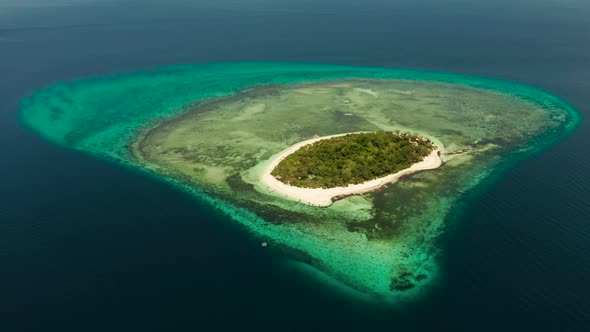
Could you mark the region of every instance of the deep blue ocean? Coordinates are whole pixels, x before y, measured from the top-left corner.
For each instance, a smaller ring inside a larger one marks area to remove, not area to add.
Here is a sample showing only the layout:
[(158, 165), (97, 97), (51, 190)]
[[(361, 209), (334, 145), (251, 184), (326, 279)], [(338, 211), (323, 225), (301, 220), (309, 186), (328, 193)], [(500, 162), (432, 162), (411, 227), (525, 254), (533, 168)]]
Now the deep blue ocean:
[(481, 2), (462, 0), (193, 0), (0, 0), (0, 331), (523, 331), (590, 331), (590, 126), (586, 120), (570, 138), (513, 169), (468, 207), (460, 220), (452, 220), (444, 240), (443, 279), (426, 298), (399, 308), (377, 306), (346, 297), (285, 267), (280, 253), (263, 248), (236, 225), (176, 189), (130, 171), (45, 142), (21, 126), (18, 119), (19, 101), (38, 89), (63, 81), (174, 64), (228, 61), (293, 61), (424, 69), (486, 76), (529, 83), (552, 92), (572, 103), (585, 117), (590, 116), (590, 0), (502, 0)]

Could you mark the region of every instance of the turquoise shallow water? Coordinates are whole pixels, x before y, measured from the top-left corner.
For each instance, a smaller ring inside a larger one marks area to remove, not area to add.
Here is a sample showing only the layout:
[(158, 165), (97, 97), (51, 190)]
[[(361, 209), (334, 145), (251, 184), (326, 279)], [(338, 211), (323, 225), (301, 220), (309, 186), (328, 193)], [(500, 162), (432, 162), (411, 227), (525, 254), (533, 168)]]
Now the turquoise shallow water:
[[(20, 113), (22, 123), (45, 139), (66, 148), (77, 150), (134, 168), (138, 166), (128, 149), (135, 136), (145, 127), (187, 111), (201, 101), (234, 94), (242, 90), (262, 85), (316, 82), (360, 78), (369, 79), (395, 79), (404, 81), (433, 82), (472, 87), (506, 95), (532, 104), (554, 116), (562, 117), (559, 126), (549, 128), (506, 156), (501, 163), (486, 165), (470, 180), (462, 180), (464, 184), (461, 188), (470, 189), (480, 184), (480, 188), (462, 198), (463, 204), (476, 195), (518, 161), (541, 151), (570, 134), (580, 123), (581, 117), (568, 103), (554, 95), (531, 86), (507, 81), (478, 77), (426, 71), (295, 63), (216, 63), (205, 65), (187, 65), (164, 67), (151, 71), (118, 74), (66, 83), (61, 83), (39, 91), (23, 101)], [(302, 251), (320, 261), (310, 265), (320, 267), (330, 275), (352, 285), (363, 293), (367, 289), (383, 298), (382, 292), (386, 292), (390, 265), (371, 262), (369, 258), (383, 251), (382, 244), (373, 242), (374, 248), (356, 258), (324, 245), (320, 241), (322, 231), (311, 237), (303, 236), (301, 229), (280, 226), (272, 227), (256, 211), (184, 183), (173, 177), (163, 177), (169, 182), (215, 207), (263, 239), (269, 238), (286, 247)], [(418, 281), (429, 275), (431, 284), (438, 272), (431, 258), (438, 254), (430, 242), (439, 235), (440, 227), (432, 226), (433, 230), (426, 233), (426, 243), (409, 246), (417, 251), (407, 260), (416, 266), (412, 268)], [(463, 210), (451, 207), (455, 204), (455, 194), (428, 208), (430, 214), (423, 217), (438, 221), (433, 225), (455, 217)], [(421, 288), (411, 292), (403, 291), (414, 297), (422, 294)], [(357, 264), (366, 258), (365, 267)], [(364, 271), (350, 274), (349, 269)], [(376, 270), (365, 269), (372, 264)]]
[(589, 123), (585, 120), (570, 137), (523, 161), (511, 160), (471, 191), (475, 198), (462, 197), (462, 215), (454, 214), (444, 242), (440, 282), (426, 297), (401, 309), (375, 305), (338, 295), (321, 283), (282, 267), (285, 254), (263, 247), (225, 214), (169, 185), (97, 158), (48, 143), (22, 125), (16, 114), (22, 99), (58, 82), (71, 82), (92, 76), (112, 79), (114, 74), (183, 63), (206, 63), (222, 61), (300, 61), (424, 69), (486, 76), (532, 84), (566, 99), (586, 118), (590, 112), (590, 34), (590, 3), (586, 0), (460, 1), (266, 1), (202, 0), (99, 1), (7, 0), (0, 5), (0, 145), (4, 154), (0, 166), (0, 294), (0, 331), (178, 331), (199, 330), (384, 331), (590, 331), (590, 230)]
[[(580, 122), (581, 117), (567, 102), (552, 94), (524, 84), (480, 77), (414, 70), (289, 63), (220, 63), (200, 65), (185, 65), (164, 67), (151, 71), (119, 74), (59, 84), (37, 92), (22, 102), (20, 114), (23, 123), (44, 138), (62, 146), (83, 150), (105, 157), (125, 159), (129, 156), (126, 147), (135, 129), (148, 124), (155, 118), (165, 117), (180, 113), (193, 103), (209, 98), (232, 94), (241, 89), (262, 84), (276, 84), (360, 77), (367, 78), (389, 78), (441, 82), (459, 84), (507, 93), (548, 107), (561, 109), (567, 112), (571, 118), (567, 127), (561, 130), (565, 133), (572, 132)], [(556, 141), (557, 139), (547, 138), (548, 142)]]

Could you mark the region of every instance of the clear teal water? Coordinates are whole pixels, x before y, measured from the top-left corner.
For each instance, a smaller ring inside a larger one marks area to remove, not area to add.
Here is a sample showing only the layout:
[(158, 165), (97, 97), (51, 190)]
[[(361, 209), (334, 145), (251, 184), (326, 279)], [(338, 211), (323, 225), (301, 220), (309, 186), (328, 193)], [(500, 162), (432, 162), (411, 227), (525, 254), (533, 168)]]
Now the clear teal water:
[(581, 116), (567, 102), (552, 94), (531, 86), (507, 81), (479, 77), (414, 70), (293, 63), (220, 63), (214, 64), (163, 67), (152, 71), (145, 71), (80, 80), (76, 82), (57, 84), (47, 89), (40, 90), (22, 102), (20, 113), (23, 124), (46, 139), (62, 146), (88, 151), (99, 156), (124, 160), (128, 158), (127, 144), (137, 128), (148, 125), (153, 119), (171, 116), (182, 112), (193, 103), (209, 98), (229, 95), (245, 88), (263, 84), (278, 84), (346, 78), (389, 78), (441, 82), (459, 84), (502, 92), (552, 108), (565, 110), (571, 118), (566, 128), (560, 128), (561, 133), (549, 133), (544, 140), (549, 144), (572, 132), (581, 121)]
[(3, 153), (0, 168), (0, 331), (101, 331), (275, 330), (452, 331), (590, 331), (590, 222), (590, 159), (587, 153), (590, 136), (590, 124), (585, 120), (570, 137), (499, 171), (480, 185), (473, 198), (462, 200), (461, 213), (451, 219), (445, 240), (441, 282), (422, 300), (400, 309), (373, 305), (345, 298), (281, 265), (284, 255), (265, 249), (223, 213), (173, 187), (111, 163), (45, 141), (23, 126), (17, 115), (21, 100), (46, 86), (93, 76), (112, 78), (112, 74), (177, 64), (228, 61), (281, 61), (316, 62), (423, 69), (487, 76), (532, 84), (563, 97), (587, 118), (590, 113), (590, 34), (590, 4), (587, 0), (557, 1), (549, 0), (447, 1), (423, 0), (380, 1), (302, 0), (293, 1), (175, 0), (122, 1), (8, 0), (0, 3), (0, 140)]
[[(128, 147), (144, 127), (185, 112), (200, 101), (234, 94), (240, 90), (262, 85), (325, 81), (339, 79), (366, 78), (394, 79), (408, 81), (439, 82), (482, 89), (495, 93), (501, 93), (537, 105), (539, 111), (561, 117), (560, 125), (528, 139), (528, 144), (519, 146), (519, 150), (505, 155), (502, 163), (482, 164), (477, 172), (467, 173), (472, 179), (456, 179), (463, 189), (472, 188), (483, 182), (488, 187), (494, 182), (486, 178), (490, 176), (496, 178), (518, 161), (537, 153), (569, 135), (580, 124), (581, 116), (567, 102), (552, 94), (528, 85), (479, 77), (414, 70), (293, 63), (247, 63), (220, 63), (205, 65), (183, 65), (81, 80), (76, 82), (57, 84), (47, 89), (40, 90), (22, 102), (20, 113), (22, 122), (45, 139), (66, 148), (77, 150), (137, 169), (143, 169), (130, 154)], [(364, 244), (344, 239), (340, 249), (322, 243), (322, 230), (310, 231), (311, 236), (305, 236), (296, 228), (268, 225), (276, 217), (262, 217), (257, 209), (186, 184), (181, 180), (161, 174), (165, 180), (217, 208), (262, 239), (271, 239), (282, 246), (301, 251), (319, 261), (311, 266), (322, 269), (329, 277), (337, 277), (361, 292), (377, 293), (379, 298), (395, 303), (401, 298), (422, 296), (422, 289), (395, 291), (393, 299), (388, 299), (391, 281), (388, 270), (402, 268), (389, 265), (389, 258), (376, 258), (386, 254), (378, 243), (367, 243), (372, 249), (359, 249)], [(426, 240), (410, 238), (412, 243), (401, 249), (393, 250), (389, 255), (397, 256), (406, 250), (416, 251), (403, 262), (399, 263), (432, 283), (438, 273), (431, 258), (436, 252), (429, 241), (439, 236), (440, 223), (457, 215), (463, 211), (452, 207), (457, 201), (456, 193), (440, 199), (423, 212), (416, 210), (415, 215), (406, 218), (432, 219), (431, 226), (425, 224)], [(376, 201), (377, 211), (387, 211), (388, 199)], [(349, 257), (345, 248), (356, 245), (359, 258)], [(310, 216), (317, 218), (312, 210)], [(471, 195), (465, 195), (464, 202)], [(337, 236), (349, 236), (345, 233)]]

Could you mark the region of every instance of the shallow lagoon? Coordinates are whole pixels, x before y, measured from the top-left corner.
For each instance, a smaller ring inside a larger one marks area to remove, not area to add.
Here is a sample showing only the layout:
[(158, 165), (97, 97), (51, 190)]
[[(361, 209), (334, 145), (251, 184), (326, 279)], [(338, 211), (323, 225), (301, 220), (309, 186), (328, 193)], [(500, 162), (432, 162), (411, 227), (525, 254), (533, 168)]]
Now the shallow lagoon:
[[(579, 121), (578, 113), (559, 98), (529, 86), (504, 81), (420, 71), (305, 64), (236, 63), (170, 67), (151, 72), (130, 73), (58, 85), (38, 92), (23, 103), (21, 114), (24, 123), (47, 139), (63, 146), (83, 151), (136, 168), (140, 167), (217, 206), (273, 247), (282, 248), (296, 259), (369, 298), (391, 301), (416, 297), (437, 279), (437, 240), (451, 214), (461, 212), (456, 206), (468, 198), (470, 190), (490, 175), (498, 174), (518, 161), (549, 146), (572, 131)], [(417, 174), (375, 193), (347, 198), (324, 209), (305, 206), (265, 192), (257, 184), (257, 174), (272, 155), (295, 143), (311, 137), (377, 129), (414, 131), (431, 138), (442, 146), (445, 165), (436, 171)]]

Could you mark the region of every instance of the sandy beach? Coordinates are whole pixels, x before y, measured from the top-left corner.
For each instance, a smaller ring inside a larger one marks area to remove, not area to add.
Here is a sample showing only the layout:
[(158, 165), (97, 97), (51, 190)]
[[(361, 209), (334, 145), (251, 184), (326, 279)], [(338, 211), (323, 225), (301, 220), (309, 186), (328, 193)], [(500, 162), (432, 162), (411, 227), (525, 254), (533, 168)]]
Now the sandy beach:
[(271, 173), (274, 168), (286, 157), (306, 145), (322, 140), (355, 133), (341, 134), (314, 138), (300, 142), (279, 153), (269, 164), (265, 169), (261, 176), (261, 183), (273, 192), (286, 198), (310, 205), (324, 207), (331, 205), (335, 198), (342, 197), (369, 192), (377, 189), (387, 184), (394, 183), (400, 178), (406, 175), (421, 171), (435, 169), (442, 165), (442, 160), (440, 156), (440, 151), (438, 148), (433, 151), (420, 162), (413, 165), (396, 173), (362, 183), (358, 184), (352, 184), (345, 187), (337, 187), (325, 189), (319, 188), (303, 188), (288, 185), (276, 179)]

